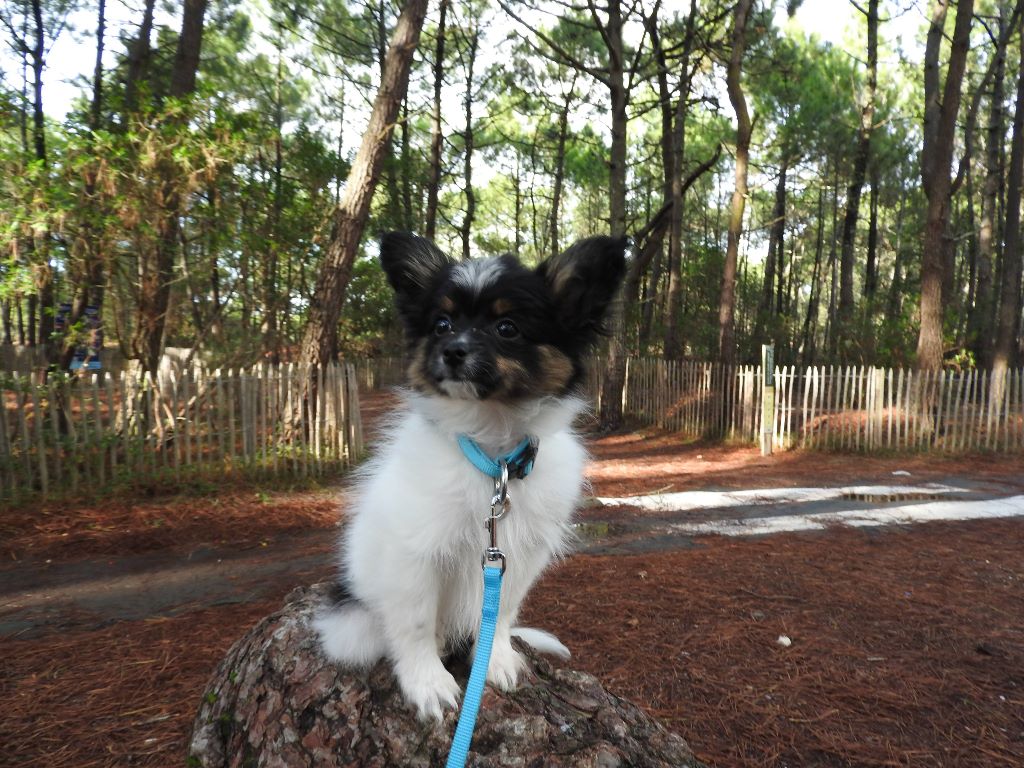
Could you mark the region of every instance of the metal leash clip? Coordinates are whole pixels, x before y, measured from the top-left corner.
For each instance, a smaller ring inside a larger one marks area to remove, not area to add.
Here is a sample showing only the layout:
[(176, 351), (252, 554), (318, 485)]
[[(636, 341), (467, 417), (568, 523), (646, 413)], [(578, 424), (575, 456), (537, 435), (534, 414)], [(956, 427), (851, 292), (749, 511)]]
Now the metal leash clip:
[(489, 534), (489, 544), (482, 558), (482, 566), (486, 567), (487, 563), (495, 563), (500, 561), (502, 575), (506, 569), (506, 559), (497, 542), (497, 521), (506, 515), (511, 507), (511, 499), (508, 493), (508, 485), (509, 473), (506, 461), (499, 460), (501, 470), (499, 476), (494, 480), (495, 488), (490, 507), (490, 512), (485, 524)]

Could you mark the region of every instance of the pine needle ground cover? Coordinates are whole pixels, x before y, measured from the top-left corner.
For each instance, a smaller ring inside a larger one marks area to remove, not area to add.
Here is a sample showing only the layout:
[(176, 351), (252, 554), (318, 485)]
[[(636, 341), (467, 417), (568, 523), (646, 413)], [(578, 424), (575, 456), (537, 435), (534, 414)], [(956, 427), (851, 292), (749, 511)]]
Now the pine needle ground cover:
[[(747, 539), (697, 538), (680, 547), (626, 555), (577, 554), (548, 573), (529, 600), (524, 621), (555, 630), (574, 652), (574, 664), (601, 677), (610, 689), (636, 701), (685, 737), (700, 758), (715, 766), (845, 765), (896, 766), (1014, 766), (1024, 762), (1024, 527), (1019, 519), (878, 529), (842, 529)], [(291, 587), (331, 577), (330, 555), (326, 547), (322, 566), (287, 573), (254, 598), (243, 584), (232, 599), (181, 604), (140, 620), (106, 620), (85, 612), (65, 611), (29, 633), (12, 632), (0, 641), (0, 692), (6, 705), (0, 728), (4, 765), (165, 766), (181, 764), (187, 734), (206, 680), (229, 646), (258, 619), (275, 609)], [(596, 440), (591, 478), (602, 496), (709, 487), (761, 487), (840, 483), (864, 478), (888, 479), (895, 470), (911, 471), (918, 480), (954, 475), (1015, 481), (1017, 470), (987, 458), (954, 462), (789, 453), (765, 459), (746, 449), (679, 445), (668, 435), (623, 433)], [(107, 506), (112, 520), (103, 521), (103, 506), (84, 508), (79, 550), (57, 545), (65, 532), (41, 522), (34, 540), (23, 525), (13, 567), (43, 567), (44, 560), (111, 556), (101, 529), (114, 527), (118, 544), (139, 552), (162, 553), (147, 520), (161, 515), (164, 549), (182, 551), (205, 539), (223, 547), (286, 539), (292, 529), (321, 530), (326, 543), (333, 537), (338, 497), (327, 493), (277, 492), (268, 499), (231, 489), (209, 497), (231, 511), (218, 516), (184, 505), (211, 527), (168, 515), (165, 498)]]

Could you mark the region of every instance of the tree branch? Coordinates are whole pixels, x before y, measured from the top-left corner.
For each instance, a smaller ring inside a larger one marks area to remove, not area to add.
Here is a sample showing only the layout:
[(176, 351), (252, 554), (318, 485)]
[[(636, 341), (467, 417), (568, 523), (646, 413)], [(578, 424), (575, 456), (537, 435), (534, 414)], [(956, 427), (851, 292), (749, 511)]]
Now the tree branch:
[[(587, 65), (565, 50), (547, 35), (526, 22), (510, 8), (504, 0), (498, 0), (498, 4), (508, 15), (543, 41), (548, 48), (564, 63), (572, 67), (585, 72), (598, 81), (607, 86), (609, 83), (607, 75), (601, 70)], [(524, 38), (525, 42), (544, 56), (540, 48), (530, 41)], [(550, 55), (544, 57), (551, 59)]]

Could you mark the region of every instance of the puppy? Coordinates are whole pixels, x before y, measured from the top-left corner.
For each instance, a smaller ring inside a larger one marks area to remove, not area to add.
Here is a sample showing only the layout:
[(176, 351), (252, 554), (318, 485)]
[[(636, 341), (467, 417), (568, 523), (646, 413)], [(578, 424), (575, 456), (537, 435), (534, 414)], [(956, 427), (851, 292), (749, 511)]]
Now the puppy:
[(584, 355), (601, 332), (605, 314), (625, 272), (625, 239), (588, 237), (531, 270), (509, 255), (463, 262), (453, 261), (428, 240), (409, 234), (391, 233), (382, 237), (380, 254), (408, 340), (410, 389), (378, 452), (362, 474), (340, 549), (340, 579), (336, 603), (320, 615), (315, 623), (328, 656), (346, 665), (369, 665), (387, 656), (405, 697), (423, 719), (440, 718), (446, 708), (457, 708), (461, 689), (441, 661), (452, 649), (473, 641), (479, 629), (482, 597), (481, 557), (489, 541), (485, 527), (496, 483), (468, 460), (459, 443), (469, 437), (489, 457), (502, 456), (527, 441), (537, 450), (528, 475), (508, 481), (511, 508), (499, 524), (498, 545), (508, 559), (487, 682), (505, 690), (514, 689), (525, 663), (510, 641), (515, 634), (540, 650), (568, 655), (568, 651), (548, 633), (514, 627), (517, 614), (529, 589), (552, 559), (564, 553), (571, 538), (571, 516), (581, 496), (586, 454), (571, 425), (584, 406), (577, 392), (584, 373)]

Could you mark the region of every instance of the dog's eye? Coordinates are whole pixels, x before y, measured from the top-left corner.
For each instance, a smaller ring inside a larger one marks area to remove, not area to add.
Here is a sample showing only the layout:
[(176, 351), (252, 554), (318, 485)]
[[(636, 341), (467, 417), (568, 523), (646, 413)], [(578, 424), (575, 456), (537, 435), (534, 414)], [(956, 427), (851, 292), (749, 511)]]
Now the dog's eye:
[(503, 319), (496, 322), (495, 329), (499, 336), (508, 339), (514, 338), (519, 335), (519, 331), (515, 323), (508, 319)]
[(451, 332), (452, 326), (450, 319), (444, 316), (437, 318), (434, 324), (434, 333), (439, 336)]

